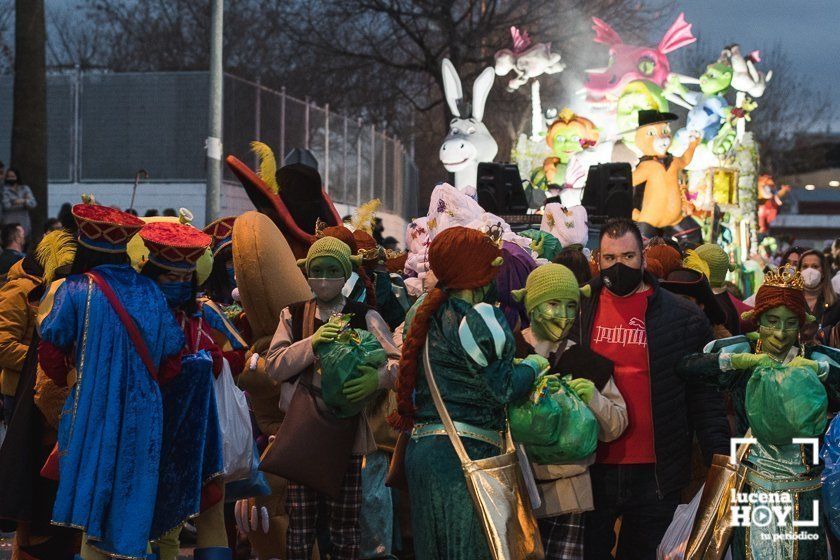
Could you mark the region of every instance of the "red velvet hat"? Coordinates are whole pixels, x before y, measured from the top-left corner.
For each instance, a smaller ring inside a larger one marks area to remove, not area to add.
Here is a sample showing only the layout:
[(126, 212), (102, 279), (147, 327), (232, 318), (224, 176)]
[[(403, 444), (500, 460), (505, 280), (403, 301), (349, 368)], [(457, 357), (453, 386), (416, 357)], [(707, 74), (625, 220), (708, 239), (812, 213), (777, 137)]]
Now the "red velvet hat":
[(214, 259), (220, 251), (232, 244), (232, 236), (233, 228), (236, 217), (228, 217), (220, 218), (212, 222), (203, 229), (203, 232), (212, 237), (212, 252)]
[(139, 234), (149, 250), (149, 261), (163, 268), (180, 272), (195, 271), (196, 263), (210, 245), (212, 241), (212, 237), (192, 226), (171, 222), (153, 222), (145, 225)]
[(73, 206), (72, 213), (78, 227), (78, 242), (83, 246), (96, 251), (111, 253), (117, 253), (126, 252), (127, 241), (143, 228), (144, 222), (135, 216), (109, 207), (86, 203)]

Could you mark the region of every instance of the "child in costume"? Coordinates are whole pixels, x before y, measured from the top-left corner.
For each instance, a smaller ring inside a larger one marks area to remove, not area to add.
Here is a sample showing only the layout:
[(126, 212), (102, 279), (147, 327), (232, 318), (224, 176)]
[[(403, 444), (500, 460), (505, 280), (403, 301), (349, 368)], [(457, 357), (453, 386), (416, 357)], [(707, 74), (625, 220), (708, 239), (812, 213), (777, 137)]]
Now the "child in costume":
[[(211, 248), (213, 260), (212, 270), (203, 285), (206, 290), (206, 295), (197, 299), (201, 314), (214, 340), (229, 363), (231, 371), (234, 377), (238, 376), (244, 368), (244, 359), (248, 346), (248, 330), (247, 319), (241, 306), (232, 299), (232, 293), (237, 288), (232, 255), (232, 233), (235, 216), (217, 219), (202, 230), (212, 238)], [(240, 327), (246, 331), (243, 336)]]
[(500, 454), (503, 443), (502, 433), (506, 423), (505, 405), (528, 395), (538, 374), (548, 364), (544, 358), (533, 354), (518, 364), (514, 363), (515, 345), (513, 336), (501, 311), (485, 301), (502, 259), (498, 243), (480, 231), (455, 226), (438, 233), (429, 248), (429, 263), (438, 280), (436, 287), (419, 299), (409, 312), (398, 381), (398, 413), (391, 422), (399, 430), (413, 430), (404, 459), (411, 506), (415, 556), (427, 560), (451, 560), (490, 559), (490, 552), (482, 526), (467, 488), (463, 470), (434, 406), (429, 387), (420, 364), (424, 346), (428, 340), (431, 362), (442, 397), (472, 460)]
[(196, 558), (207, 560), (226, 560), (232, 558), (227, 543), (223, 514), (221, 477), (223, 469), (221, 436), (213, 380), (222, 370), (223, 354), (213, 339), (196, 303), (196, 262), (210, 245), (212, 238), (190, 225), (168, 222), (155, 222), (145, 225), (139, 234), (149, 250), (149, 259), (143, 266), (142, 274), (157, 283), (186, 339), (181, 358), (181, 372), (176, 379), (160, 379), (164, 413), (164, 430), (155, 518), (152, 528), (152, 538), (158, 541), (161, 560), (174, 560), (178, 553), (178, 534), (185, 520), (196, 516), (197, 541)]
[[(522, 358), (534, 352), (549, 360), (551, 374), (570, 375), (574, 378), (567, 384), (592, 411), (599, 425), (599, 441), (612, 441), (622, 434), (628, 422), (626, 405), (612, 378), (613, 368), (612, 362), (587, 349), (582, 348), (567, 339), (577, 314), (581, 291), (573, 272), (561, 264), (546, 264), (530, 272), (524, 289), (515, 291), (514, 296), (524, 302), (526, 312), (530, 320), (530, 327), (522, 330), (517, 336), (518, 354)], [(582, 559), (584, 551), (583, 533), (585, 529), (583, 512), (594, 509), (589, 469), (595, 458), (595, 453), (575, 463), (551, 465), (531, 464), (539, 487), (542, 504), (536, 512), (547, 560), (561, 560)]]
[(72, 212), (78, 226), (78, 246), (70, 276), (42, 304), (45, 315), (40, 325), (39, 362), (45, 373), (60, 386), (67, 385), (68, 363), (76, 366), (76, 382), (65, 404), (58, 434), (59, 484), (53, 512), (53, 523), (83, 530), (81, 556), (86, 560), (104, 559), (107, 554), (129, 559), (145, 559), (155, 506), (162, 439), (163, 409), (157, 379), (175, 377), (180, 368), (180, 352), (185, 339), (155, 283), (133, 271), (126, 253), (127, 240), (141, 229), (144, 223), (132, 215), (102, 206), (86, 204), (74, 206)]
[[(284, 383), (280, 407), (286, 411), (295, 391), (309, 390), (297, 386), (302, 382), (319, 390), (321, 383), (315, 350), (318, 345), (336, 340), (341, 326), (329, 321), (334, 314), (352, 314), (349, 327), (365, 330), (375, 335), (389, 357), (387, 363), (379, 369), (362, 365), (357, 368), (362, 374), (359, 378), (348, 381), (342, 391), (351, 402), (363, 402), (378, 390), (392, 388), (396, 375), (398, 351), (394, 345), (389, 328), (380, 315), (365, 305), (346, 298), (341, 292), (351, 274), (353, 260), (350, 247), (335, 237), (326, 236), (315, 241), (299, 264), (304, 267), (314, 299), (289, 306), (283, 310), (263, 366), (270, 377)], [(289, 514), (289, 526), (287, 534), (287, 560), (310, 560), (315, 539), (319, 505), (326, 502), (329, 512), (329, 530), (332, 547), (331, 557), (337, 560), (356, 560), (359, 555), (359, 512), (361, 501), (361, 471), (363, 455), (375, 451), (376, 446), (365, 415), (360, 413), (352, 449), (352, 457), (345, 473), (339, 497), (335, 499), (320, 494), (313, 488), (290, 481), (288, 488), (287, 507)], [(308, 328), (314, 333), (305, 337)], [(322, 398), (317, 398), (319, 405), (323, 407)]]
[[(731, 394), (736, 413), (738, 434), (743, 435), (749, 427), (757, 441), (750, 446), (743, 460), (746, 471), (746, 481), (742, 493), (761, 494), (763, 499), (795, 505), (787, 523), (779, 524), (775, 518), (766, 524), (734, 527), (732, 543), (733, 558), (826, 559), (826, 543), (821, 512), (814, 510), (813, 503), (820, 498), (820, 466), (813, 463), (810, 449), (803, 444), (789, 442), (794, 437), (819, 437), (824, 433), (827, 421), (827, 394), (836, 399), (840, 385), (840, 351), (822, 346), (804, 346), (798, 340), (800, 329), (809, 320), (801, 275), (790, 266), (765, 276), (765, 281), (757, 293), (755, 308), (751, 313), (759, 328), (757, 341), (741, 336), (710, 342), (704, 353), (686, 357), (682, 366), (687, 375), (699, 376)], [(775, 537), (792, 531), (809, 532), (810, 538), (795, 540)], [(798, 527), (790, 524), (816, 518), (820, 521), (816, 527)]]

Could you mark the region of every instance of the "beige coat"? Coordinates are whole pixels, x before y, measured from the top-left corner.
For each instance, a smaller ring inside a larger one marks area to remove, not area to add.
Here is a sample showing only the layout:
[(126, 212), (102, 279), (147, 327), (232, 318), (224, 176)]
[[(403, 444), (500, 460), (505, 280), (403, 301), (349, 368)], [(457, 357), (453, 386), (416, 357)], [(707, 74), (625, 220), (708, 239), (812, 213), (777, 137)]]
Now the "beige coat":
[[(292, 328), (292, 316), (288, 307), (281, 312), (279, 323), (265, 358), (265, 369), (267, 374), (276, 381), (281, 383), (280, 410), (286, 410), (297, 387), (297, 381), (292, 383), (286, 382), (309, 366), (314, 364), (317, 372), (318, 366), (315, 353), (313, 349), (311, 336), (298, 341), (293, 341)], [(388, 362), (379, 369), (379, 389), (393, 389), (397, 375), (400, 353), (395, 346), (388, 325), (376, 311), (370, 310), (366, 316), (367, 330), (376, 336), (388, 356)], [(354, 454), (367, 454), (376, 450), (376, 444), (367, 420), (366, 413), (362, 413), (353, 449)], [(318, 303), (317, 311), (319, 319), (324, 322), (328, 321), (332, 313), (344, 307), (343, 297), (341, 302), (332, 309), (325, 309)], [(316, 373), (313, 380), (313, 385), (320, 388), (320, 375)]]
[[(583, 460), (573, 463), (553, 465), (545, 465), (531, 464), (535, 479), (540, 492), (542, 505), (534, 511), (538, 518), (553, 517), (564, 514), (585, 512), (594, 509), (594, 503), (589, 472), (589, 466), (595, 461), (595, 453)], [(628, 424), (626, 403), (611, 378), (600, 392), (596, 391), (588, 405), (599, 424), (599, 441), (608, 442), (615, 440), (623, 433)], [(559, 347), (559, 343), (552, 343), (536, 340), (529, 329), (524, 329), (522, 335), (538, 354), (547, 357)], [(569, 340), (568, 345), (574, 344)]]

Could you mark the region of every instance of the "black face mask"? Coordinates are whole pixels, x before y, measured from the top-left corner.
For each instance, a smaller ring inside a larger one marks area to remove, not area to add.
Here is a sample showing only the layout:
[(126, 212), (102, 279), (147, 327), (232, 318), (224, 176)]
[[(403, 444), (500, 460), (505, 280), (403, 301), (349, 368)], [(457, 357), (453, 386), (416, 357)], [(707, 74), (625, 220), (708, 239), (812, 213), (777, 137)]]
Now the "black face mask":
[(619, 296), (627, 296), (637, 289), (639, 285), (642, 281), (643, 275), (641, 268), (632, 268), (622, 263), (616, 263), (608, 268), (600, 270), (600, 275), (605, 286), (613, 293)]

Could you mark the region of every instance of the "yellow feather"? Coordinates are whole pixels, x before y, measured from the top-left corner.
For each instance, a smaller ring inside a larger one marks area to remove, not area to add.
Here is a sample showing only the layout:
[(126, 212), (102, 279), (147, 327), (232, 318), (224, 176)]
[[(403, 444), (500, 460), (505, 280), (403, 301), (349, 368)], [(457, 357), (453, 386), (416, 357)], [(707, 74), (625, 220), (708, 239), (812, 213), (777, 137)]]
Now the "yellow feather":
[(53, 280), (57, 269), (72, 264), (76, 251), (76, 243), (74, 238), (71, 234), (64, 230), (50, 231), (45, 235), (37, 246), (35, 252), (35, 257), (44, 270), (44, 279), (48, 284)]
[(251, 141), (250, 146), (251, 150), (259, 157), (260, 162), (258, 175), (275, 195), (279, 192), (279, 186), (276, 180), (276, 176), (277, 166), (275, 156), (270, 147), (264, 143), (257, 141)]
[(703, 274), (708, 278), (710, 275), (710, 270), (707, 262), (700, 257), (699, 257), (695, 251), (689, 249), (686, 252), (686, 256), (683, 260), (683, 265), (687, 268), (694, 270)]
[(380, 199), (373, 199), (368, 202), (359, 206), (352, 221), (353, 229), (360, 229), (368, 233), (372, 233), (375, 223), (375, 214), (381, 204)]

